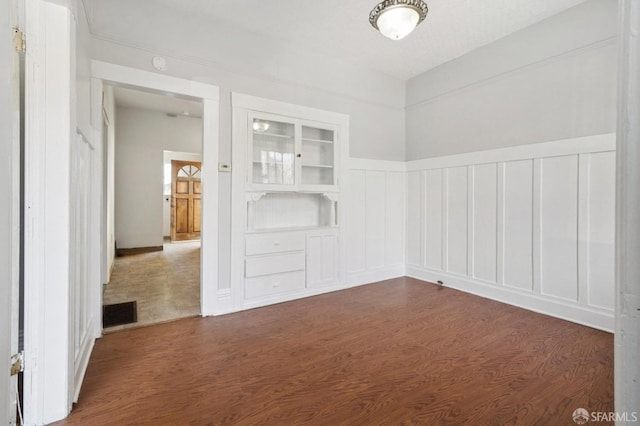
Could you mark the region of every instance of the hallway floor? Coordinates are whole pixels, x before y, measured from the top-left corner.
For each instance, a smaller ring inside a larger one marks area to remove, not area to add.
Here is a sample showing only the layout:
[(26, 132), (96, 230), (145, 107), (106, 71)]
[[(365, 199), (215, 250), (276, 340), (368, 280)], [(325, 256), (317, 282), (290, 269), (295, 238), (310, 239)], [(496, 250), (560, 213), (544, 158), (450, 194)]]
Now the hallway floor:
[(180, 318), (200, 315), (200, 241), (166, 244), (163, 251), (139, 254), (116, 258), (110, 283), (104, 287), (103, 304), (112, 304), (130, 301), (137, 301), (138, 313), (138, 321), (134, 323), (105, 328), (106, 333), (113, 331), (169, 321)]

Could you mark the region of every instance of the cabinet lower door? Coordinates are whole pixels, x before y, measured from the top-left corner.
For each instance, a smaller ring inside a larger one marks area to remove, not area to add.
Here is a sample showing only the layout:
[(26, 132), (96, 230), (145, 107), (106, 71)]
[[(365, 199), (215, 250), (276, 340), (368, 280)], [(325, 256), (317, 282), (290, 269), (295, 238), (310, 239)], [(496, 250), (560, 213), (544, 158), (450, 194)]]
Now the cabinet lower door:
[(315, 288), (329, 286), (338, 284), (338, 236), (337, 231), (333, 231), (311, 232), (307, 234), (306, 255), (306, 282), (307, 288)]

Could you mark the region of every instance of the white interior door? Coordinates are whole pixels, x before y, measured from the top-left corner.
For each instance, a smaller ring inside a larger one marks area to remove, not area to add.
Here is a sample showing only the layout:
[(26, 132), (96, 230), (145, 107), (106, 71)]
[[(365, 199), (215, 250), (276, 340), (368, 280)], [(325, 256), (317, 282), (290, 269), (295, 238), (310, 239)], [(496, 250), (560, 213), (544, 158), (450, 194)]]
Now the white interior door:
[[(10, 365), (11, 356), (19, 351), (19, 309), (20, 215), (20, 124), (21, 105), (20, 86), (22, 72), (20, 54), (15, 48), (15, 39), (3, 37), (0, 42), (0, 58), (7, 58), (0, 65), (0, 99), (10, 100), (0, 105), (0, 177), (0, 197), (3, 201), (0, 211), (0, 283), (0, 330), (0, 358), (4, 366)], [(16, 424), (17, 401), (17, 374), (11, 374), (10, 369), (5, 367), (0, 370), (0, 422), (11, 425)], [(5, 34), (10, 34), (11, 28), (18, 27), (18, 3), (14, 0), (0, 0), (0, 30)]]

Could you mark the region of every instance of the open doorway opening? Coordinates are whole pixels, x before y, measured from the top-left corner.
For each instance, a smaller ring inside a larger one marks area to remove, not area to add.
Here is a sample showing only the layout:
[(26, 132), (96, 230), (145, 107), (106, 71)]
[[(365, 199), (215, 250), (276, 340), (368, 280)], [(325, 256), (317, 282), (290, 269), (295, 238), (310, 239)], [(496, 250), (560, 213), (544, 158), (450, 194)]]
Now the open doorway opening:
[[(113, 252), (103, 296), (103, 331), (107, 332), (159, 323), (200, 314), (200, 242), (199, 235), (201, 214), (195, 214), (202, 195), (200, 180), (202, 166), (202, 103), (140, 88), (105, 85), (104, 107), (106, 143), (106, 231), (106, 253)], [(197, 164), (200, 168), (187, 176), (187, 206), (182, 200), (185, 177), (177, 178), (172, 164), (179, 161)], [(186, 211), (192, 236), (180, 243), (170, 237), (174, 229), (182, 230), (180, 221)], [(171, 165), (169, 193), (167, 189), (167, 164)]]

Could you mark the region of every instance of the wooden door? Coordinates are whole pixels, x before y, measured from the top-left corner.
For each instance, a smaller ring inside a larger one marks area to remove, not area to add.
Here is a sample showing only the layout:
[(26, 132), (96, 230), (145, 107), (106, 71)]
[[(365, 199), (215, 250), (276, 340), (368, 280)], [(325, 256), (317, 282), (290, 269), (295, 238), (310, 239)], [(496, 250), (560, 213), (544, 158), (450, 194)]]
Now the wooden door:
[(201, 213), (201, 163), (199, 162), (172, 160), (172, 191), (171, 214), (171, 241), (178, 241), (200, 239)]

